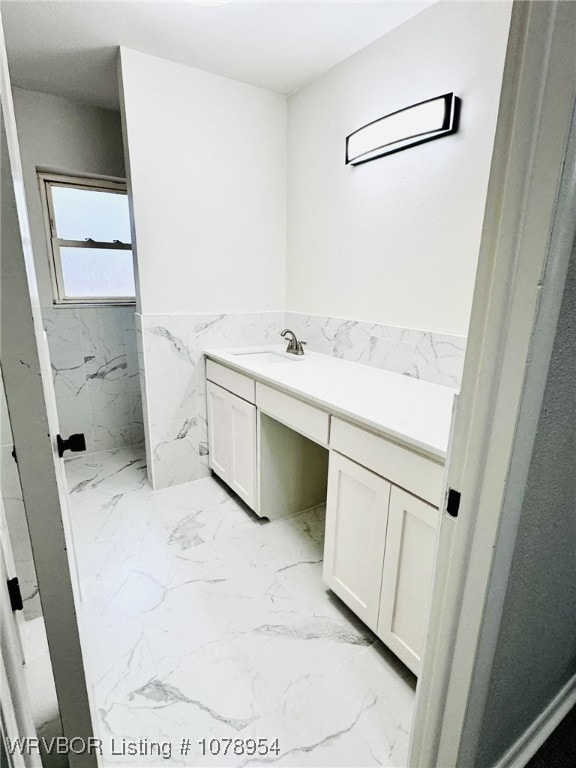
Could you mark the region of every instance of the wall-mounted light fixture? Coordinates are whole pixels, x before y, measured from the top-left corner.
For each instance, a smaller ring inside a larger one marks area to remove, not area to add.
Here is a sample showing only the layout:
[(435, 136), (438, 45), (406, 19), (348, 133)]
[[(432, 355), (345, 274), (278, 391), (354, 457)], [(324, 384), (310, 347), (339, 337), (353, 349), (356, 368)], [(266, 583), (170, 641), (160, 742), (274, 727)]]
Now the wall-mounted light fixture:
[(346, 164), (355, 165), (457, 132), (460, 107), (460, 100), (451, 92), (391, 113), (368, 124), (349, 135), (346, 139)]

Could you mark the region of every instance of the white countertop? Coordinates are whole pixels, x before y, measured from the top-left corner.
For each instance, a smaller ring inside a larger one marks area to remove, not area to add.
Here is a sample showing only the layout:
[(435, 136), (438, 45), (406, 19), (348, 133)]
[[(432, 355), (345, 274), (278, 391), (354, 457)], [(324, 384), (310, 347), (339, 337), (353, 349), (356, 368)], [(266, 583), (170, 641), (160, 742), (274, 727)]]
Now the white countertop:
[[(454, 397), (457, 390), (399, 374), (313, 352), (306, 351), (303, 356), (285, 355), (285, 345), (211, 350), (204, 351), (206, 356), (252, 378), (315, 404), (331, 413), (362, 425), (402, 443), (441, 459), (446, 458)], [(276, 363), (257, 363), (241, 353), (271, 351), (285, 356), (287, 361)]]

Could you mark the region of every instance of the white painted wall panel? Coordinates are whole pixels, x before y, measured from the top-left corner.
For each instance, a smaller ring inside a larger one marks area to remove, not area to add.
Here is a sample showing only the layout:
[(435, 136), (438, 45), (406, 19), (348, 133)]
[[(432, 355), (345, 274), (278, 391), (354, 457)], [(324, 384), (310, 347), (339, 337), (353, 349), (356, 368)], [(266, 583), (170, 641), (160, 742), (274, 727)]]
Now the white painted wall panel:
[[(511, 3), (439, 2), (348, 59), (289, 99), (289, 179), (287, 309), (292, 312), (338, 317), (466, 336), (467, 332), (509, 24)], [(453, 90), (463, 101), (460, 133), (352, 168), (344, 166), (345, 138), (350, 132), (387, 113)]]
[(286, 202), (286, 98), (276, 93), (126, 49), (121, 49), (121, 90), (123, 101), (126, 152), (130, 171), (136, 233), (141, 309), (142, 314), (263, 311), (283, 309), (285, 298)]

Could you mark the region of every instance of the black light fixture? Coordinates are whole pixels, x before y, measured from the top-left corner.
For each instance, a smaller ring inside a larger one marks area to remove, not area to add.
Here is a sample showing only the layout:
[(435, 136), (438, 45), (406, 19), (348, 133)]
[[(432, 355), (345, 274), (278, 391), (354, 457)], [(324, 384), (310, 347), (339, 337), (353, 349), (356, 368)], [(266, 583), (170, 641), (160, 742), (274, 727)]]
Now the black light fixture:
[(460, 108), (460, 99), (451, 92), (441, 96), (430, 99), (397, 111), (380, 118), (355, 131), (346, 138), (346, 164), (355, 165), (454, 133), (457, 131)]

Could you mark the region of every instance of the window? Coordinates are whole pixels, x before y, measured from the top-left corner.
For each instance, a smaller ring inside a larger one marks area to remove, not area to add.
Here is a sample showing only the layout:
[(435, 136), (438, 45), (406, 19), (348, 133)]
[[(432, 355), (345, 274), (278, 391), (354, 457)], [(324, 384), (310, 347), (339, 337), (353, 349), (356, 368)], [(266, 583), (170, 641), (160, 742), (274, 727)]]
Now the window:
[(45, 212), (54, 300), (55, 304), (92, 304), (133, 303), (135, 299), (135, 286), (128, 202), (126, 184), (99, 180), (39, 174), (40, 186)]

